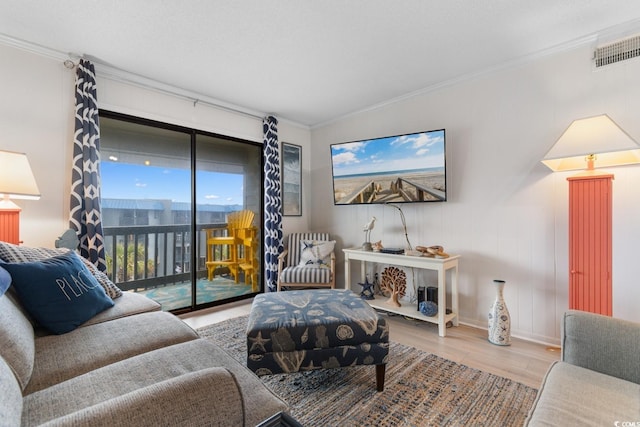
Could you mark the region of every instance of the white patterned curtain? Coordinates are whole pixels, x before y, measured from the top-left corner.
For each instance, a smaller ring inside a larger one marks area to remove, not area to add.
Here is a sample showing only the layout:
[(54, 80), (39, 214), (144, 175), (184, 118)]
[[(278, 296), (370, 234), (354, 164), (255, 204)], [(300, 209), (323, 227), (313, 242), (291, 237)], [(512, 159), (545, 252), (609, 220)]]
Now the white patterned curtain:
[(106, 267), (100, 201), (100, 158), (99, 147), (100, 143), (99, 120), (97, 102), (95, 72), (93, 64), (86, 60), (80, 60), (76, 73), (75, 96), (76, 103), (72, 177), (70, 204), (70, 228), (74, 229), (78, 235), (80, 243), (79, 247), (81, 256), (89, 260), (101, 271), (105, 271)]
[(277, 119), (271, 115), (263, 119), (263, 127), (264, 141), (263, 146), (265, 181), (265, 199), (264, 203), (265, 209), (264, 229), (265, 235), (264, 245), (265, 275), (266, 291), (276, 291), (277, 285), (278, 263), (278, 256), (283, 252), (282, 209), (280, 163), (280, 154), (277, 130)]

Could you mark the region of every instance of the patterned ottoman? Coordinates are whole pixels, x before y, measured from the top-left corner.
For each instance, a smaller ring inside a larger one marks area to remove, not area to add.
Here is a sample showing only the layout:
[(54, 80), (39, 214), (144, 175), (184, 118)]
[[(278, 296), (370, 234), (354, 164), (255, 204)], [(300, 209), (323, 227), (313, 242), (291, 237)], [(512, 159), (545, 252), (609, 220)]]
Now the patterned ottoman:
[(384, 387), (384, 378), (389, 348), (388, 324), (377, 312), (350, 290), (323, 289), (266, 293), (257, 295), (253, 301), (247, 329), (247, 366), (258, 375), (298, 372), (306, 370), (348, 367), (359, 365), (376, 365), (376, 376), (377, 390), (382, 391)]

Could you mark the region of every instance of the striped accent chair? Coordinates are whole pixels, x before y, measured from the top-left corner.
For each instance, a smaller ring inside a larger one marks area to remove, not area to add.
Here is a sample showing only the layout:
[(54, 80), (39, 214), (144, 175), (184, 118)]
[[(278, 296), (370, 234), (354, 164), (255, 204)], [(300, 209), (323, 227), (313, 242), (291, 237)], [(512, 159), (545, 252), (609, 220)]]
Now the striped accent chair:
[(335, 240), (331, 240), (329, 233), (293, 233), (288, 236), (287, 244), (278, 259), (278, 273), (277, 292), (284, 287), (288, 289), (296, 287), (324, 287), (335, 288)]

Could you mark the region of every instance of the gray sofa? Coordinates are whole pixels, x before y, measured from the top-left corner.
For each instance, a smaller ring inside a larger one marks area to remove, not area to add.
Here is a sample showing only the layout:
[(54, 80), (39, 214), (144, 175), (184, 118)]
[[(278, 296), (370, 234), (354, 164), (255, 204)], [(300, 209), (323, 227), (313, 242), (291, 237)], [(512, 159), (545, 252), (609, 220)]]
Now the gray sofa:
[(286, 404), (263, 385), (257, 377), (211, 341), (199, 338), (196, 332), (174, 315), (161, 311), (158, 304), (138, 294), (125, 292), (121, 297), (114, 299), (114, 305), (71, 332), (60, 335), (39, 334), (18, 301), (17, 295), (10, 290), (0, 297), (0, 426), (60, 426), (64, 425), (89, 426), (159, 426), (164, 425), (207, 426), (211, 425), (252, 426), (273, 415), (286, 409)]
[(525, 423), (528, 426), (552, 425), (593, 426), (640, 425), (640, 324), (595, 314), (578, 311), (568, 311), (564, 317), (562, 332), (562, 354), (561, 361), (554, 363), (546, 374), (535, 401)]

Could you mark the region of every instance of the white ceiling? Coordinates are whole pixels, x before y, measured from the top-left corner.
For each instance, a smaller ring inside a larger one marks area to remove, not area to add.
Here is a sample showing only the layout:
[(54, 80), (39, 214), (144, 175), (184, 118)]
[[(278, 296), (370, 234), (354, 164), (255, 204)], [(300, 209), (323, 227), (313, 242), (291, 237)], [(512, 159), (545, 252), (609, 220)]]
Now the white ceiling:
[(613, 29), (635, 27), (640, 17), (640, 1), (632, 0), (228, 0), (56, 0), (0, 0), (0, 41), (15, 39), (59, 52), (83, 55), (97, 63), (142, 76), (259, 114), (270, 113), (287, 120), (311, 127), (448, 82), (592, 38), (599, 33), (614, 33)]

